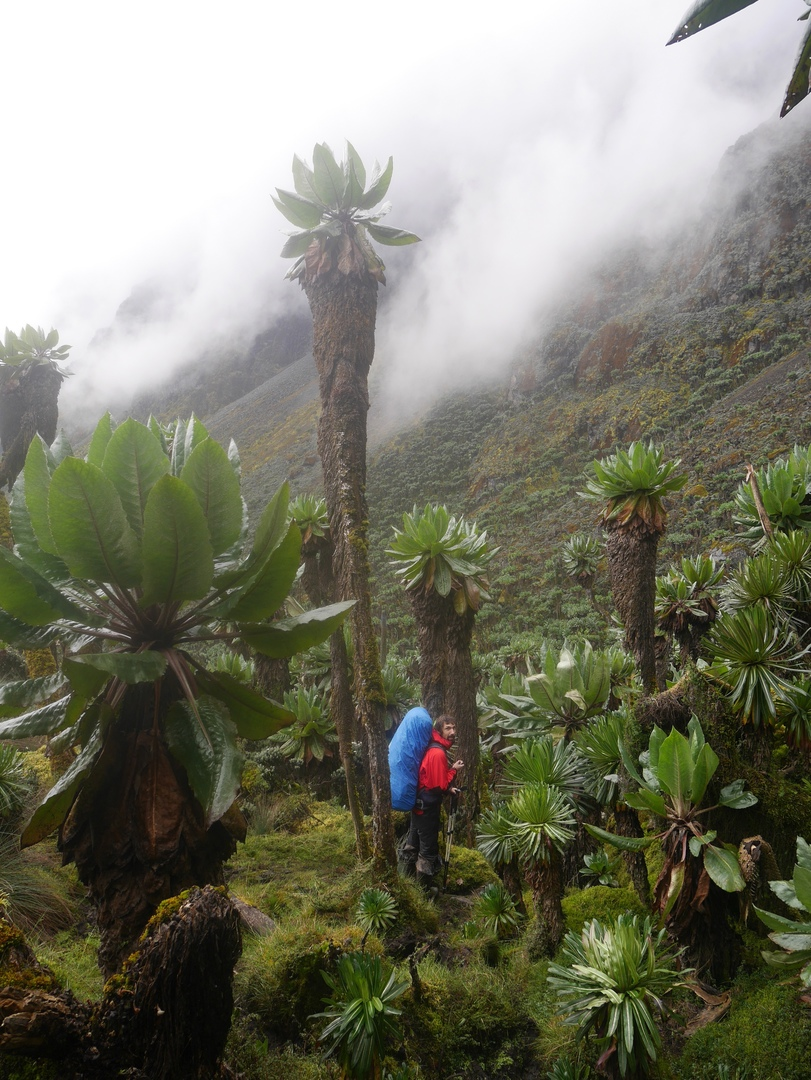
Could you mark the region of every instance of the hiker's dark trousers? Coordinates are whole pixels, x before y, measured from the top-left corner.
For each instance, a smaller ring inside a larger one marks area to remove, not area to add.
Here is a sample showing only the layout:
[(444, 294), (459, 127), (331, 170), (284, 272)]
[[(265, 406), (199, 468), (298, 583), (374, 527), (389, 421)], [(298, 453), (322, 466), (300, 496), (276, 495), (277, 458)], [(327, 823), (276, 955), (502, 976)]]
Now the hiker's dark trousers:
[(416, 869), (418, 874), (432, 876), (440, 871), (442, 862), (439, 851), (439, 841), (441, 801), (424, 806), (422, 813), (411, 812), (409, 833), (405, 853), (416, 854)]

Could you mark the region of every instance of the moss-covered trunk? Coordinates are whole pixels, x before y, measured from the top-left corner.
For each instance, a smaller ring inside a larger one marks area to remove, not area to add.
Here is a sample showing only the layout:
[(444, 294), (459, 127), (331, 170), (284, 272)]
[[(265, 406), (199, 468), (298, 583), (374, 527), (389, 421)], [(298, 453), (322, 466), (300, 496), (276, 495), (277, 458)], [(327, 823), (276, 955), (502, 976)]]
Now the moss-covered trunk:
[(35, 434), (39, 433), (49, 446), (54, 440), (58, 421), (58, 398), (63, 377), (54, 366), (49, 364), (22, 365), (17, 369), (6, 369), (4, 380), (0, 389), (0, 437), (3, 453), (0, 463), (0, 488), (6, 484), (11, 486), (22, 468), (29, 445)]
[[(0, 1053), (58, 1060), (61, 1075), (96, 1080), (125, 1075), (161, 1080), (210, 1080), (223, 1075), (219, 1064), (231, 1023), (233, 970), (241, 952), (241, 934), (238, 913), (222, 891), (208, 887), (195, 889), (172, 900), (161, 909), (121, 973), (107, 983), (100, 1003), (78, 1002), (69, 991), (59, 990), (47, 969), (42, 969), (31, 952), (17, 949), (17, 972), (4, 971), (0, 991)], [(28, 970), (20, 970), (20, 956)]]
[(365, 495), (368, 394), (368, 373), (374, 355), (377, 283), (370, 275), (342, 274), (336, 269), (304, 284), (313, 317), (313, 352), (318, 373), (322, 411), (318, 428), (318, 447), (321, 460), (334, 554), (333, 561), (338, 598), (356, 600), (350, 616), (354, 648), (354, 685), (356, 702), (368, 746), (372, 801), (374, 857), (380, 866), (396, 866), (385, 727), (385, 699), (377, 643), (372, 622), (368, 556), (368, 514)]
[[(57, 842), (65, 863), (74, 862), (95, 908), (100, 932), (99, 965), (107, 977), (118, 970), (160, 902), (194, 885), (223, 884), (223, 862), (233, 854), (237, 839), (244, 839), (245, 823), (236, 807), (226, 818), (206, 826), (203, 811), (190, 788), (183, 769), (173, 760), (154, 721), (154, 687), (140, 685), (129, 688), (122, 703), (119, 722), (109, 728), (92, 784), (84, 784), (60, 829)], [(164, 710), (173, 698), (171, 694), (159, 705)]]
[(525, 867), (525, 878), (532, 892), (536, 919), (541, 926), (545, 950), (549, 957), (554, 955), (565, 933), (565, 920), (562, 908), (563, 884), (561, 855), (553, 846), (549, 845), (548, 859)]
[(606, 550), (609, 566), (609, 573), (613, 598), (624, 627), (627, 645), (635, 659), (645, 692), (652, 695), (657, 689), (654, 638), (654, 614), (656, 561), (659, 533), (635, 517), (628, 526), (620, 526), (610, 520), (607, 524)]

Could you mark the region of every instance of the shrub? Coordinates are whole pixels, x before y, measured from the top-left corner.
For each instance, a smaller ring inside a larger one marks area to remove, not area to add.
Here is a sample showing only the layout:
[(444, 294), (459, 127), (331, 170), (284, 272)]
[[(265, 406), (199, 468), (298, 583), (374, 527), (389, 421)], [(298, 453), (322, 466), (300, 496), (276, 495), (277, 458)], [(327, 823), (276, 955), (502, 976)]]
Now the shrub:
[(492, 1078), (519, 1075), (531, 1055), (536, 1028), (530, 995), (516, 990), (527, 986), (533, 968), (516, 964), (493, 969), (478, 960), (471, 960), (464, 968), (452, 970), (427, 957), (420, 965), (421, 996), (419, 1002), (406, 1000), (402, 1009), (407, 1061), (419, 1063), (426, 1076), (470, 1075)]
[[(358, 928), (349, 927), (342, 930), (339, 944), (335, 930), (315, 921), (302, 922), (297, 925), (277, 929), (270, 937), (245, 941), (245, 952), (235, 974), (235, 999), (238, 1006), (245, 1011), (256, 1015), (263, 1034), (270, 1034), (281, 1040), (293, 1040), (299, 1038), (307, 1026), (309, 1017), (321, 1009), (325, 992), (322, 971), (336, 972), (338, 961), (347, 949), (359, 949), (361, 933)], [(369, 952), (380, 951), (373, 939), (366, 947)]]

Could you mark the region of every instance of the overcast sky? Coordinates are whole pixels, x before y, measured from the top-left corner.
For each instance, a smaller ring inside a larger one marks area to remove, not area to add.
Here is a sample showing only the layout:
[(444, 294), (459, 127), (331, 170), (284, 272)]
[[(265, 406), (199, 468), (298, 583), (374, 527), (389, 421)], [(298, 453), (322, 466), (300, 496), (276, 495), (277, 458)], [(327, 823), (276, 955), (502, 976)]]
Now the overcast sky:
[[(497, 4), (439, 0), (325, 2), (143, 0), (131, 6), (104, 0), (30, 0), (2, 6), (0, 86), (4, 122), (0, 326), (55, 325), (73, 349), (63, 408), (89, 402), (102, 408), (115, 388), (128, 393), (223, 335), (251, 334), (286, 304), (304, 304), (278, 255), (287, 226), (269, 200), (274, 186), (290, 187), (293, 152), (310, 159), (313, 143), (324, 139), (340, 152), (349, 137), (366, 161), (395, 156), (391, 224), (417, 231), (425, 240), (415, 248), (383, 250), (392, 277), (391, 296), (379, 324), (379, 364), (389, 388), (485, 371), (515, 350), (538, 309), (568, 275), (623, 235), (660, 235), (701, 196), (725, 148), (756, 125), (777, 115), (802, 32), (800, 0), (764, 0), (679, 46), (664, 47), (688, 0), (607, 0), (591, 4), (504, 0)], [(139, 338), (88, 345), (136, 284), (154, 278), (182, 282), (171, 317)]]

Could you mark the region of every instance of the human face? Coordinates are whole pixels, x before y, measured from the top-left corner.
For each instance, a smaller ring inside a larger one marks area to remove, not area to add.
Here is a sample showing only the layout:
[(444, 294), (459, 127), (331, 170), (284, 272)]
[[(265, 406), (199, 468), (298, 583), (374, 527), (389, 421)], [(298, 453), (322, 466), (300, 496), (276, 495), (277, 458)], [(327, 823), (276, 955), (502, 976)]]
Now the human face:
[(451, 743), (455, 742), (456, 727), (454, 721), (443, 721), (441, 736)]

